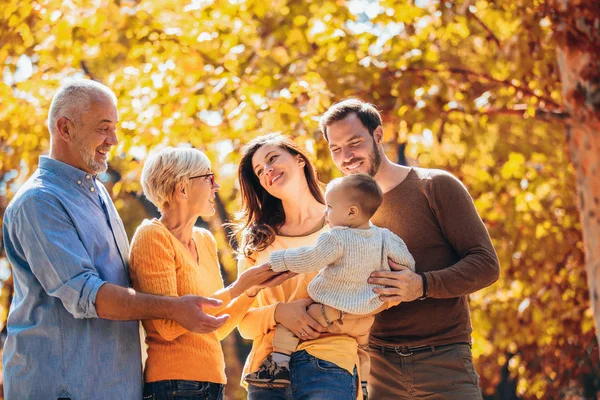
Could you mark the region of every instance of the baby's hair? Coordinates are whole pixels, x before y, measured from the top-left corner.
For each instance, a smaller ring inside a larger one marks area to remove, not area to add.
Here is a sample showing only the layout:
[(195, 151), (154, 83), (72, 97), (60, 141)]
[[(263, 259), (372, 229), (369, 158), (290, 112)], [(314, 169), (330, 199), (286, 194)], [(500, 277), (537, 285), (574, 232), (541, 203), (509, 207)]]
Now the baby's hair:
[(371, 176), (361, 173), (359, 174), (354, 174), (332, 180), (327, 186), (327, 191), (335, 187), (339, 187), (346, 190), (348, 198), (352, 204), (356, 204), (370, 219), (381, 205), (383, 200), (383, 192), (375, 180)]

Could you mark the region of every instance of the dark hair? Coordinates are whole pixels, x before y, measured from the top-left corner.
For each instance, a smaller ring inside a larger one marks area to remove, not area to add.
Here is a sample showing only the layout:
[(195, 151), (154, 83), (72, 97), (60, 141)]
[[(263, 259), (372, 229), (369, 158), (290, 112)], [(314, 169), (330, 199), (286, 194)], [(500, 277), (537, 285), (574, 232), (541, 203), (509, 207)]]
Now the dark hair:
[(304, 152), (290, 137), (277, 133), (273, 133), (254, 138), (242, 148), (242, 157), (238, 169), (238, 177), (241, 194), (241, 211), (237, 217), (236, 235), (241, 233), (241, 242), (238, 250), (238, 254), (248, 257), (267, 248), (274, 240), (280, 228), (285, 222), (285, 214), (281, 200), (268, 193), (262, 186), (254, 171), (252, 164), (252, 159), (257, 150), (266, 145), (275, 145), (295, 156), (299, 156), (305, 161), (304, 172), (308, 186), (313, 196), (318, 202), (325, 204), (321, 186), (317, 178), (316, 170)]
[(337, 103), (330, 107), (323, 115), (320, 120), (320, 128), (323, 135), (328, 142), (327, 129), (330, 125), (343, 119), (352, 114), (356, 114), (362, 123), (368, 130), (372, 136), (376, 128), (382, 125), (382, 119), (380, 113), (372, 104), (356, 99), (348, 99)]
[(383, 193), (380, 187), (374, 179), (370, 175), (362, 173), (349, 175), (329, 182), (328, 189), (336, 187), (347, 189), (347, 193), (345, 193), (351, 203), (356, 204), (370, 219), (374, 214), (381, 205), (383, 201)]

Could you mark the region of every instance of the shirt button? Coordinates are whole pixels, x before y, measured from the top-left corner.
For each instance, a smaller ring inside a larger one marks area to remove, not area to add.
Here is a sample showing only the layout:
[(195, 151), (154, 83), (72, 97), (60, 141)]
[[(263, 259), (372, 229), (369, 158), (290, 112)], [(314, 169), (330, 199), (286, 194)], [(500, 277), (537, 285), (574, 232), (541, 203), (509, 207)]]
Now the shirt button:
[(89, 191), (94, 192), (95, 190), (95, 188), (93, 187), (89, 189), (91, 190)]
[(80, 185), (82, 184), (82, 181), (81, 182), (80, 180), (76, 182)]
[(91, 180), (91, 176), (89, 174), (84, 177), (89, 180), (90, 178)]

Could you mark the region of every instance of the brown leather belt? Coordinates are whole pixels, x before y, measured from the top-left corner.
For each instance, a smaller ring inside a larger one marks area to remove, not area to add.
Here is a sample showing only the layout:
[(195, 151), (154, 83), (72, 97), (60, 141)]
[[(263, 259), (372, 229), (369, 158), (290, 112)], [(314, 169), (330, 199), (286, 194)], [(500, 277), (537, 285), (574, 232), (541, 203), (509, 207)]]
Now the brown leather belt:
[(369, 347), (383, 354), (386, 352), (393, 352), (399, 355), (406, 357), (410, 356), (416, 353), (424, 352), (428, 351), (435, 352), (436, 350), (458, 345), (467, 345), (471, 347), (471, 343), (465, 342), (458, 342), (456, 343), (447, 344), (441, 345), (431, 345), (409, 346), (381, 346), (373, 344), (370, 344)]

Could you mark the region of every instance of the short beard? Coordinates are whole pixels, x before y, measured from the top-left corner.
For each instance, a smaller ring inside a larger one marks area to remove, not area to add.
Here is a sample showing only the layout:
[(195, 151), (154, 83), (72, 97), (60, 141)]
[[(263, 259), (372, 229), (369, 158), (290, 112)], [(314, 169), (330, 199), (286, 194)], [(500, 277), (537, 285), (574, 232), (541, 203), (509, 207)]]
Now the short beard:
[(99, 162), (95, 160), (96, 149), (91, 149), (87, 147), (80, 138), (80, 134), (78, 133), (72, 137), (74, 147), (79, 153), (87, 167), (96, 174), (98, 174), (106, 172), (108, 168), (107, 162)]
[(368, 157), (370, 165), (369, 169), (367, 173), (372, 177), (374, 177), (378, 171), (380, 167), (381, 163), (381, 156), (380, 151), (375, 140), (373, 139), (373, 147), (372, 151), (369, 155)]

